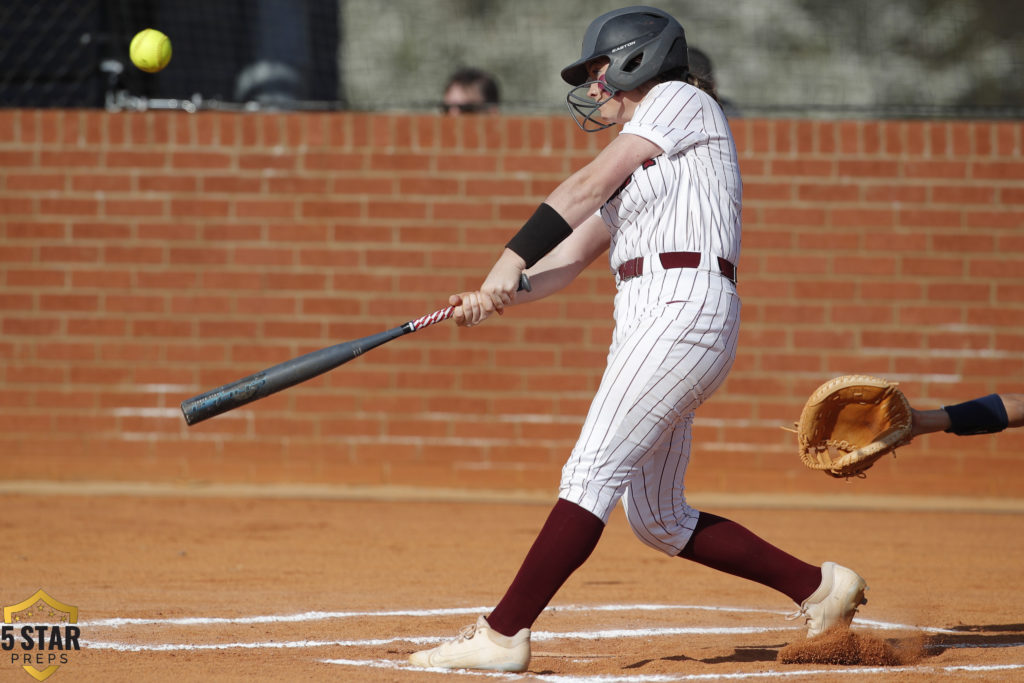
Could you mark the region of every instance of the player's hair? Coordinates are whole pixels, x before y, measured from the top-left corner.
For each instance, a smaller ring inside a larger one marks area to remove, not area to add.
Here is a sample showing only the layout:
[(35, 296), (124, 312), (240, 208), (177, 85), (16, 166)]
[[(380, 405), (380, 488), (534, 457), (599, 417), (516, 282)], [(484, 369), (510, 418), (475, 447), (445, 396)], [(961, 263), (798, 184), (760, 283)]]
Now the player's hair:
[(658, 75), (655, 82), (678, 81), (682, 81), (701, 89), (709, 95), (717, 102), (719, 101), (716, 87), (713, 82), (694, 73), (685, 67), (668, 71)]
[(453, 85), (457, 84), (463, 87), (475, 87), (479, 89), (486, 104), (492, 104), (496, 105), (500, 103), (500, 91), (494, 76), (480, 69), (471, 67), (464, 67), (455, 71), (449, 78), (444, 88), (445, 92)]
[(672, 81), (681, 81), (694, 86), (702, 90), (712, 97), (717, 103), (719, 100), (716, 87), (713, 81), (700, 75), (693, 73), (687, 65), (683, 67), (674, 67), (660, 73), (650, 81), (654, 83), (662, 83)]

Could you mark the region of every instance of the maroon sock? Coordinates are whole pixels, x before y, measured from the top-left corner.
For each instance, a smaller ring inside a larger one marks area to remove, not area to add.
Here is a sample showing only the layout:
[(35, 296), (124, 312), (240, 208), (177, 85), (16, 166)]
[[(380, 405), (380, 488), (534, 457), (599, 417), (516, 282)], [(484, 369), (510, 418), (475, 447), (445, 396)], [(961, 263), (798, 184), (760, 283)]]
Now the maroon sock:
[(808, 564), (788, 554), (758, 537), (742, 526), (727, 519), (701, 511), (696, 527), (690, 540), (679, 556), (717, 570), (757, 582), (780, 591), (799, 604), (817, 589), (822, 579), (820, 567)]
[(603, 522), (592, 513), (573, 503), (559, 499), (527, 555), (517, 575), (501, 601), (487, 618), (491, 628), (506, 636), (515, 635), (520, 629), (530, 627), (558, 590), (575, 570), (585, 562), (596, 546), (604, 528)]

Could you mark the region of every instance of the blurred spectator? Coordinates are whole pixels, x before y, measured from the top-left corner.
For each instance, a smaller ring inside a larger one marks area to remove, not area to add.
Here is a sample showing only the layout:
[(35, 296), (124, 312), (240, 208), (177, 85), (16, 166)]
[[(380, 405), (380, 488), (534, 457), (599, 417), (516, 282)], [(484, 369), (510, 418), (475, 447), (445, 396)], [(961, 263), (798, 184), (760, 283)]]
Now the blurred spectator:
[(710, 87), (726, 115), (730, 118), (740, 116), (740, 112), (732, 102), (719, 94), (711, 60), (705, 52), (695, 47), (689, 46), (688, 53), (689, 69), (692, 75), (706, 82)]
[(467, 67), (458, 69), (449, 78), (444, 90), (441, 105), (441, 112), (447, 115), (454, 115), (498, 112), (500, 101), (499, 89), (496, 81), (492, 75), (480, 69)]

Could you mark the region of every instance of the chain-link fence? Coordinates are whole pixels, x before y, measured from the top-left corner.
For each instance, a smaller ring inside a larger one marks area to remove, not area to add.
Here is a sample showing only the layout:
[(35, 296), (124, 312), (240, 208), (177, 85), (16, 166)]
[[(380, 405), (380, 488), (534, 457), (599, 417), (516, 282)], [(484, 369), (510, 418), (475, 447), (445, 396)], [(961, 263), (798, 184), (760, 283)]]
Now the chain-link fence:
[[(5, 0), (0, 7), (0, 106), (144, 108), (324, 108), (417, 111), (434, 110), (448, 75), (458, 66), (477, 66), (494, 73), (502, 90), (502, 109), (513, 114), (563, 111), (566, 88), (558, 76), (560, 67), (578, 58), (581, 37), (588, 23), (600, 13), (627, 4), (618, 0), (195, 0)], [(734, 112), (748, 115), (1024, 118), (1024, 3), (1017, 0), (666, 0), (654, 3), (676, 16), (686, 28), (688, 39), (711, 57), (720, 93), (734, 104)], [(128, 45), (136, 30), (155, 27), (170, 35), (175, 52), (170, 67), (157, 74), (140, 73), (127, 59)]]

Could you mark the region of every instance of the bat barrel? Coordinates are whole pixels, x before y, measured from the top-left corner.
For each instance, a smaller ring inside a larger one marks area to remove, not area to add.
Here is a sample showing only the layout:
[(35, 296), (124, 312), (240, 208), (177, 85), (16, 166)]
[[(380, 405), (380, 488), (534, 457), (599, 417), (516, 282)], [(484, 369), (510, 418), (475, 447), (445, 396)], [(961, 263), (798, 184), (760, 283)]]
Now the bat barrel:
[[(190, 398), (180, 404), (185, 421), (190, 426), (238, 407), (260, 399), (329, 371), (367, 351), (405, 334), (410, 333), (450, 318), (456, 308), (449, 306), (395, 328), (353, 341), (335, 345), (303, 355), (244, 378)], [(526, 273), (521, 273), (519, 290), (531, 291), (530, 283)]]
[(398, 327), (353, 341), (317, 350), (284, 362), (262, 371), (185, 400), (181, 404), (181, 409), (187, 425), (192, 425), (275, 393), (329, 371), (371, 349), (406, 333), (403, 328)]

